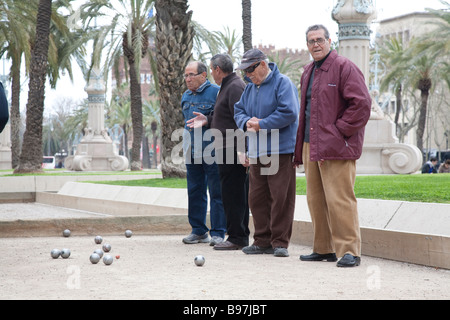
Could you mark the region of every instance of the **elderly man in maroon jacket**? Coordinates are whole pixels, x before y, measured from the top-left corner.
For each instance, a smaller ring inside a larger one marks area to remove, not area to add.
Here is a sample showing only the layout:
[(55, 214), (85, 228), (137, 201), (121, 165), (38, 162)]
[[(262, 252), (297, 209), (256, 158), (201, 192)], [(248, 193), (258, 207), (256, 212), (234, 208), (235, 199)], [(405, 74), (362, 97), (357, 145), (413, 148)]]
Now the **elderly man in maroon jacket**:
[(313, 254), (299, 256), (302, 261), (337, 261), (337, 257), (342, 257), (336, 264), (340, 267), (352, 267), (360, 264), (361, 248), (361, 240), (356, 198), (354, 192), (354, 187), (356, 172), (356, 160), (361, 156), (365, 126), (369, 119), (371, 108), (371, 99), (362, 73), (355, 64), (346, 58), (339, 56), (335, 50), (331, 50), (331, 41), (328, 30), (322, 24), (309, 27), (306, 33), (308, 49), (315, 61), (306, 66), (301, 79), (301, 109), (294, 161), (295, 165), (304, 164), (307, 188), (307, 200), (314, 230)]

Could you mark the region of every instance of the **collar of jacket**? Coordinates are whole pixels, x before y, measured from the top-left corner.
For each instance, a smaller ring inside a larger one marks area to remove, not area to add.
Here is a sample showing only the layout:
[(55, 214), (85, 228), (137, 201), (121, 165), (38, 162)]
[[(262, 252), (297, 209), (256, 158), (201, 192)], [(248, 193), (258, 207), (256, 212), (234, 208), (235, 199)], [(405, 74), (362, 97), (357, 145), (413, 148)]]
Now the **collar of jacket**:
[(196, 91), (187, 90), (187, 93), (191, 95), (194, 94), (198, 94), (204, 91), (204, 90), (212, 84), (210, 82), (207, 78), (206, 81), (201, 85), (200, 86)]
[(221, 87), (225, 85), (227, 83), (232, 81), (232, 79), (233, 79), (237, 76), (235, 72), (233, 72), (229, 74), (222, 79), (222, 82)]
[[(328, 71), (331, 66), (338, 55), (336, 50), (332, 50), (323, 60), (319, 62), (320, 65), (316, 68), (319, 68), (325, 71)], [(315, 62), (313, 62), (313, 66), (315, 66)]]

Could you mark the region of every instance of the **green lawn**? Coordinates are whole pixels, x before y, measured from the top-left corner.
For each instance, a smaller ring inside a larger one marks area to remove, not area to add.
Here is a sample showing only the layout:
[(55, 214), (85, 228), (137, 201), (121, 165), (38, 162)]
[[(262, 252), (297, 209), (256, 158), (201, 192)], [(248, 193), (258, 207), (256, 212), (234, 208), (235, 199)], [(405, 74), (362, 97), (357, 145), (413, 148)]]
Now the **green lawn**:
[[(419, 174), (415, 175), (394, 175), (372, 176), (357, 176), (356, 181), (355, 190), (356, 198), (395, 200), (418, 202), (443, 203), (450, 203), (450, 174), (440, 174), (426, 175)], [(95, 182), (106, 184), (130, 186), (161, 187), (170, 188), (186, 188), (187, 184), (185, 179), (161, 179), (158, 178), (154, 179), (148, 179), (128, 181)], [(297, 195), (306, 195), (306, 181), (304, 177), (297, 177)]]

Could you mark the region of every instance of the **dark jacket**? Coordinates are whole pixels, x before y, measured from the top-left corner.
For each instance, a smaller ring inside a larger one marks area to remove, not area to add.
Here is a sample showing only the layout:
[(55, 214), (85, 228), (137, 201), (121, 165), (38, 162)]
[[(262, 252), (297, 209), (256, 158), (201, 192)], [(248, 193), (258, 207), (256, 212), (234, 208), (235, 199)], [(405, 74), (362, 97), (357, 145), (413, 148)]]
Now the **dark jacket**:
[(217, 129), (222, 133), (224, 146), (225, 148), (226, 140), (226, 130), (228, 129), (237, 130), (238, 128), (234, 119), (234, 106), (240, 99), (246, 85), (244, 81), (235, 73), (232, 73), (223, 79), (217, 99), (214, 108), (213, 114), (208, 117), (208, 124), (210, 124), (210, 128)]
[(315, 72), (312, 88), (311, 97), (310, 132), (310, 147), (311, 161), (330, 160), (355, 160), (360, 158), (362, 151), (365, 126), (370, 118), (371, 108), (371, 98), (363, 75), (359, 68), (347, 58), (339, 56), (334, 49), (318, 69), (314, 69), (314, 61), (306, 66), (301, 79), (301, 107), (294, 162), (296, 164), (303, 164), (302, 158), (305, 124), (306, 93), (312, 72)]
[(0, 83), (0, 133), (2, 132), (7, 123), (9, 119), (9, 112), (7, 99), (5, 93), (4, 88), (1, 82)]

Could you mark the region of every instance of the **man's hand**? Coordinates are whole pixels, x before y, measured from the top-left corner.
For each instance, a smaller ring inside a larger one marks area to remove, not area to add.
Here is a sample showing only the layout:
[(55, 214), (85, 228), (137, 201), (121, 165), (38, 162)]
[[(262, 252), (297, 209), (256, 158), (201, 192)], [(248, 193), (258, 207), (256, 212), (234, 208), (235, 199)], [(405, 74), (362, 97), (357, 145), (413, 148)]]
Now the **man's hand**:
[(262, 120), (255, 117), (254, 117), (247, 121), (247, 131), (254, 132), (258, 132), (260, 129), (259, 121)]
[(241, 152), (237, 152), (238, 156), (238, 159), (242, 166), (243, 165), (245, 167), (249, 167), (250, 165), (249, 159), (246, 154), (246, 153)]
[(188, 128), (200, 128), (207, 125), (208, 123), (207, 117), (201, 113), (195, 112), (192, 113), (197, 116), (191, 119), (186, 122)]

